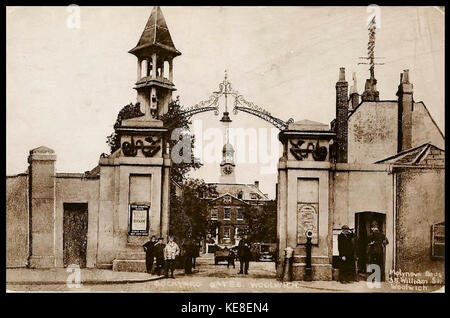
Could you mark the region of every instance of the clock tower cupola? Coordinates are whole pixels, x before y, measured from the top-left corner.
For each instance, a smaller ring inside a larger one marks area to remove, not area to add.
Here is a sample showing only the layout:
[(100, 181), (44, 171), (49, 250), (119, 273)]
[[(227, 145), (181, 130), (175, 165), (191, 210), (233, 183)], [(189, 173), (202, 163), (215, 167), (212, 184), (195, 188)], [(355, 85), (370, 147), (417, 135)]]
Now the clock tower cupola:
[(235, 176), (234, 150), (233, 146), (229, 143), (229, 132), (227, 127), (226, 132), (226, 142), (222, 149), (222, 161), (220, 165), (221, 173), (220, 179), (220, 183), (236, 183)]

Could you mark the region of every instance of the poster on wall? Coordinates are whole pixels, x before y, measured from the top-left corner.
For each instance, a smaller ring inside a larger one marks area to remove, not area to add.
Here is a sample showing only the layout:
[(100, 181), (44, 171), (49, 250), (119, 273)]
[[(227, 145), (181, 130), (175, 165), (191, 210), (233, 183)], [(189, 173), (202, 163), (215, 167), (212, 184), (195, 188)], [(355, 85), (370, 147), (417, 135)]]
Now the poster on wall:
[(307, 240), (305, 232), (312, 231), (313, 235), (312, 234), (311, 244), (318, 244), (318, 204), (298, 204), (297, 213), (297, 226), (298, 224), (297, 233), (297, 244), (306, 244)]
[(135, 236), (144, 236), (148, 235), (148, 225), (149, 205), (130, 205), (130, 230), (129, 234)]

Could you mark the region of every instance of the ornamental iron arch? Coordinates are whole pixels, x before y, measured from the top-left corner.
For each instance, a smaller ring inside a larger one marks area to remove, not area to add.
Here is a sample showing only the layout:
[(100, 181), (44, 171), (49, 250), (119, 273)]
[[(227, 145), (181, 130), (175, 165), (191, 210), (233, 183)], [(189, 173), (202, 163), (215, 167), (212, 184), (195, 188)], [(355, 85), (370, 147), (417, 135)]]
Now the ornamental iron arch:
[(219, 99), (224, 96), (225, 100), (225, 109), (224, 116), (228, 116), (227, 105), (227, 98), (230, 94), (234, 99), (234, 105), (233, 112), (236, 116), (239, 111), (245, 112), (258, 117), (270, 123), (280, 130), (286, 130), (289, 124), (295, 122), (291, 117), (286, 121), (276, 117), (266, 110), (252, 102), (246, 100), (242, 94), (232, 88), (232, 86), (227, 77), (227, 73), (225, 70), (225, 76), (223, 81), (219, 85), (219, 90), (212, 93), (209, 98), (187, 108), (180, 108), (180, 113), (183, 117), (188, 118), (200, 113), (211, 111), (217, 116), (219, 115)]

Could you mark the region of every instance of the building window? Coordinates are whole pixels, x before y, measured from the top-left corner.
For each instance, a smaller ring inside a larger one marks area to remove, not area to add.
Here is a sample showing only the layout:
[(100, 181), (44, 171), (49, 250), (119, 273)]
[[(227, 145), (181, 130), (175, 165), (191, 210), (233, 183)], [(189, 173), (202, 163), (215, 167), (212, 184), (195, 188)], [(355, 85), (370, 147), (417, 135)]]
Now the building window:
[(223, 230), (223, 237), (225, 240), (229, 240), (231, 237), (231, 227), (224, 227)]
[(224, 208), (224, 220), (230, 220), (231, 218), (231, 208)]
[(432, 238), (431, 255), (432, 259), (444, 259), (445, 247), (445, 222), (443, 222), (436, 224), (432, 225)]
[(211, 220), (218, 220), (218, 210), (216, 209), (212, 209), (211, 212)]
[(244, 219), (243, 212), (243, 208), (237, 208), (237, 214), (236, 219), (238, 220), (242, 220)]
[(255, 193), (251, 193), (251, 199), (254, 200), (258, 199), (258, 195)]

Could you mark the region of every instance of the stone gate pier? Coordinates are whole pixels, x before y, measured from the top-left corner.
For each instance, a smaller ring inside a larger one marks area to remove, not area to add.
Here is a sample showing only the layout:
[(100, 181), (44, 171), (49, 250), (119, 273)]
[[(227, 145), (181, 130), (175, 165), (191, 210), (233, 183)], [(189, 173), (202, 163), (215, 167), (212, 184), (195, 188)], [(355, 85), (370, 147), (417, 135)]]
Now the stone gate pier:
[[(327, 125), (307, 120), (289, 124), (288, 128), (279, 134), (279, 138), (283, 145), (283, 156), (279, 159), (278, 170), (278, 233), (280, 261), (283, 265), (283, 253), (286, 247), (294, 248), (293, 280), (303, 280), (305, 276), (306, 258), (306, 231), (312, 231), (311, 241), (312, 245), (311, 253), (312, 273), (312, 280), (331, 280), (332, 276), (331, 257), (331, 241), (329, 203), (328, 189), (329, 185), (329, 141), (334, 135)], [(282, 274), (282, 266), (280, 266), (278, 276)]]

